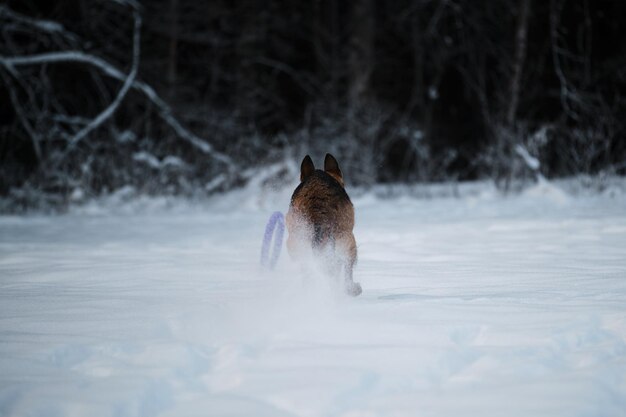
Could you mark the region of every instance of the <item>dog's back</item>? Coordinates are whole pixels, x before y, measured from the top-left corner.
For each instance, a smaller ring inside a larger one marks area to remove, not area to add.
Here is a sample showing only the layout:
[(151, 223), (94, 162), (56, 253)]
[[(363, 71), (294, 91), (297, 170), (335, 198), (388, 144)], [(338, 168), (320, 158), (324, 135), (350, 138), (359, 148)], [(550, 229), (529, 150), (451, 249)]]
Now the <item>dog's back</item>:
[(361, 293), (361, 287), (352, 281), (352, 270), (357, 258), (356, 244), (353, 233), (354, 223), (354, 209), (349, 197), (344, 188), (342, 174), (335, 159), (328, 153), (325, 160), (325, 170), (315, 170), (312, 160), (307, 156), (303, 161), (301, 169), (301, 182), (292, 195), (291, 202), (286, 218), (288, 232), (287, 247), (291, 257), (297, 260), (305, 257), (311, 252), (315, 255), (322, 253), (330, 255), (327, 263), (333, 275), (343, 276), (347, 291), (354, 296)]
[(324, 171), (317, 170), (297, 187), (292, 196), (290, 210), (298, 219), (298, 221), (306, 223), (312, 233), (311, 242), (313, 248), (320, 248), (339, 239), (346, 238), (346, 234), (351, 234), (354, 226), (354, 210), (351, 202), (345, 190), (337, 181)]

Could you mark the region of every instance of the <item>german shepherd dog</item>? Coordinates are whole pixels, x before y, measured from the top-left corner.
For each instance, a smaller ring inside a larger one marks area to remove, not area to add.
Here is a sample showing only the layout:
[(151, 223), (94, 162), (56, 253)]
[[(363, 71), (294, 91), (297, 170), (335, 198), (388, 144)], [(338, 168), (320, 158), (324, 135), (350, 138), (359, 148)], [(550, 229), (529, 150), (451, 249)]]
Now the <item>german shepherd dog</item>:
[(324, 256), (326, 270), (334, 279), (340, 279), (344, 289), (349, 295), (358, 296), (362, 291), (360, 284), (353, 282), (353, 268), (357, 259), (357, 249), (353, 233), (354, 221), (354, 208), (344, 188), (343, 176), (336, 159), (330, 154), (325, 155), (324, 170), (316, 170), (309, 155), (304, 158), (301, 165), (300, 183), (293, 193), (286, 219), (288, 233), (287, 248), (291, 258), (297, 261), (302, 261), (311, 253), (317, 257)]

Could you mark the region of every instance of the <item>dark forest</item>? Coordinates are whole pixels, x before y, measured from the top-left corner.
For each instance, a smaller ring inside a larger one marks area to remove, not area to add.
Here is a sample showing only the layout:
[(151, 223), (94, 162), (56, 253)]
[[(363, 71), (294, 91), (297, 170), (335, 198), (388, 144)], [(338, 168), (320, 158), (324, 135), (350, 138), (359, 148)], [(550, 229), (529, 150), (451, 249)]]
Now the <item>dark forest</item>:
[(482, 1), (458, 0), (253, 1), (131, 0), (73, 0), (43, 1), (15, 0), (0, 2), (0, 195), (17, 208), (40, 204), (63, 206), (72, 195), (97, 196), (129, 185), (146, 194), (188, 195), (211, 194), (242, 185), (259, 169), (283, 160), (300, 161), (304, 154), (321, 155), (328, 151), (340, 157), (351, 185), (491, 179), (504, 191), (517, 181), (598, 173), (626, 174), (626, 30), (626, 2), (602, 0), (504, 0)]

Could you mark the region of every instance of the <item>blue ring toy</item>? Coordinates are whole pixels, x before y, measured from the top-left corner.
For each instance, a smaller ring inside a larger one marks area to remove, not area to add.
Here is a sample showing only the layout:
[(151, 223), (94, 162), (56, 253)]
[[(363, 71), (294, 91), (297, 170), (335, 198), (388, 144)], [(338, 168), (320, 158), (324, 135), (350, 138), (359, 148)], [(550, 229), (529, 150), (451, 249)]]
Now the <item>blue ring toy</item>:
[[(260, 261), (261, 265), (270, 269), (273, 270), (277, 262), (280, 255), (285, 226), (284, 221), (284, 217), (282, 213), (276, 210), (270, 217), (266, 226), (261, 251), (261, 257)], [(270, 258), (270, 245), (275, 231), (277, 232), (274, 240), (273, 251)]]

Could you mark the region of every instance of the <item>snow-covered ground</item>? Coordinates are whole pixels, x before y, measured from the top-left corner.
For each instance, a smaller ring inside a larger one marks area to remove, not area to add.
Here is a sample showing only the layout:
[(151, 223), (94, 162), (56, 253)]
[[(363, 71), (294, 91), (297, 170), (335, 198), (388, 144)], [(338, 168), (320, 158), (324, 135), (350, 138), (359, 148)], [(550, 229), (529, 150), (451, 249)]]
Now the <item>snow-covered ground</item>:
[(488, 189), (462, 198), (417, 199), (404, 197), (382, 200), (369, 193), (354, 198), (357, 214), (356, 234), (360, 259), (354, 275), (363, 286), (364, 294), (354, 299), (327, 292), (325, 285), (302, 284), (297, 269), (284, 252), (275, 271), (262, 271), (258, 265), (261, 235), (270, 212), (287, 208), (289, 193), (244, 196), (235, 194), (211, 204), (153, 209), (101, 210), (94, 204), (61, 216), (0, 217), (0, 416), (448, 416), (626, 416), (626, 194), (616, 193), (570, 196), (544, 183), (518, 196), (498, 197)]

